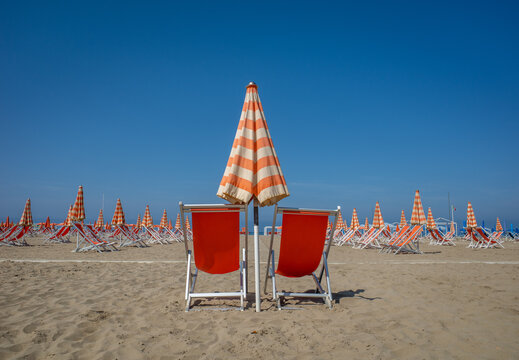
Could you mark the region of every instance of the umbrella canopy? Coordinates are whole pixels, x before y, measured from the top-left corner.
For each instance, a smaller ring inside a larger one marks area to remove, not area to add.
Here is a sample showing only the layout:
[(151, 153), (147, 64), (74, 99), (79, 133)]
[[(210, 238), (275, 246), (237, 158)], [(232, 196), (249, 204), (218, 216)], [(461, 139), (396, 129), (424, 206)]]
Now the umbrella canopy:
[(153, 225), (153, 220), (150, 212), (149, 205), (146, 205), (145, 213), (143, 218), (142, 225), (142, 226), (147, 227), (152, 227)]
[(338, 218), (336, 228), (338, 230), (342, 230), (347, 228), (347, 226), (344, 221), (342, 215), (341, 211), (339, 210), (338, 214)]
[(369, 230), (369, 221), (367, 217), (366, 216), (364, 228), (365, 230)]
[(73, 207), (74, 206), (70, 205), (67, 215), (67, 216), (65, 220), (63, 225), (67, 227), (68, 227), (72, 226), (72, 222), (71, 218), (73, 209)]
[(83, 221), (85, 218), (84, 199), (83, 192), (83, 188), (80, 184), (77, 195), (73, 208), (71, 216), (71, 221)]
[(436, 226), (432, 213), (430, 206), (428, 209), (427, 224), (427, 229), (432, 230), (432, 229), (436, 229)]
[(497, 216), (496, 225), (496, 231), (500, 231), (499, 232), (503, 231), (503, 228), (498, 217)]
[(48, 216), (47, 218), (44, 225), (45, 228), (51, 228), (51, 224), (50, 219)]
[(400, 224), (399, 224), (401, 228), (407, 225), (407, 222), (405, 216), (404, 211), (402, 208), (401, 215)]
[(373, 224), (372, 224), (374, 228), (380, 229), (384, 227), (384, 223), (381, 212), (379, 203), (377, 200), (374, 215)]
[(171, 219), (169, 219), (168, 225), (168, 229), (171, 230), (173, 229), (173, 227)]
[(107, 230), (111, 230), (111, 223), (109, 222), (107, 222), (105, 226), (106, 231)]
[(411, 222), (410, 220), (411, 225), (422, 225), (426, 224), (426, 220), (421, 200), (419, 190), (416, 190), (415, 195), (413, 208), (411, 218)]
[(472, 207), (471, 202), (468, 202), (467, 211), (467, 222), (466, 227), (469, 228), (476, 228), (477, 226), (477, 224), (473, 208)]
[(136, 226), (137, 228), (141, 228), (142, 227), (141, 216), (142, 215), (138, 214), (137, 223), (136, 221)]
[(351, 228), (354, 230), (357, 230), (360, 226), (359, 220), (357, 215), (356, 208), (354, 208), (353, 211), (351, 224)]
[(19, 224), (21, 226), (29, 226), (33, 225), (33, 221), (31, 208), (31, 204), (30, 199), (27, 199)]
[(165, 208), (160, 222), (160, 227), (162, 228), (166, 228), (168, 225), (168, 221), (166, 209)]
[(455, 228), (454, 223), (455, 222), (451, 221), (450, 230), (450, 232), (455, 233)]
[(175, 224), (175, 228), (176, 230), (180, 230), (182, 226), (181, 225), (180, 215), (178, 212), (177, 215)]
[(252, 82), (247, 87), (245, 99), (237, 131), (226, 168), (217, 193), (218, 196), (234, 204), (248, 204), (253, 198), (257, 199), (260, 206), (272, 205), (290, 195), (274, 148), (258, 93), (257, 85)]
[(98, 228), (102, 228), (104, 225), (104, 220), (103, 211), (104, 210), (100, 209), (97, 221), (96, 220), (95, 227)]
[(191, 230), (190, 222), (188, 217), (186, 216), (185, 222), (185, 226), (187, 230)]
[(125, 225), (125, 217), (120, 199), (117, 199), (117, 203), (116, 206), (112, 220), (112, 225)]
[(5, 226), (10, 227), (11, 226), (10, 221), (10, 220), (9, 216), (7, 216), (5, 224)]

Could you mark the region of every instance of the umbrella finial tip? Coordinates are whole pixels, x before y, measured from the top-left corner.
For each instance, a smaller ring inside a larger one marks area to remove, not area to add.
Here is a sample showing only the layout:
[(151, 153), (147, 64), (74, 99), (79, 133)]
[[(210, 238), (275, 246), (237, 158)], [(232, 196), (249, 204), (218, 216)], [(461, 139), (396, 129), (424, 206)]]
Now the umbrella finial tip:
[(251, 80), (247, 86), (248, 87), (254, 86), (257, 87), (256, 83), (252, 81)]

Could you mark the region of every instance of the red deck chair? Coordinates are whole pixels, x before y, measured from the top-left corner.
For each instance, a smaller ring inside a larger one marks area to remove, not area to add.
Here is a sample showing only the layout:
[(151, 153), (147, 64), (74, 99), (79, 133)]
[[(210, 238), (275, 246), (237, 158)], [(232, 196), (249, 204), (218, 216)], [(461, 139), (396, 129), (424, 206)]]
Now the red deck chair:
[[(336, 226), (339, 209), (335, 210), (325, 210), (281, 208), (276, 205), (273, 225), (275, 229), (277, 215), (282, 213), (283, 230), (281, 235), (279, 255), (276, 268), (273, 246), (274, 234), (271, 235), (264, 290), (266, 294), (267, 280), (271, 278), (273, 290), (273, 298), (279, 310), (282, 309), (281, 298), (287, 297), (320, 298), (331, 308), (332, 304), (332, 293), (327, 262), (327, 258), (332, 240), (327, 237), (327, 228), (329, 216), (335, 216), (330, 234), (334, 233)], [(276, 274), (286, 277), (298, 278), (306, 276), (312, 276), (316, 286), (315, 292), (298, 292), (276, 291)], [(322, 286), (321, 281), (324, 272), (326, 279), (326, 291)], [(322, 263), (319, 277), (314, 273)]]
[[(185, 205), (180, 201), (180, 210), (183, 227), (183, 232), (187, 261), (186, 289), (185, 293), (186, 307), (186, 312), (190, 310), (192, 298), (228, 298), (239, 297), (241, 303), (240, 310), (243, 310), (247, 291), (246, 281), (247, 255), (247, 236), (248, 232), (247, 205)], [(214, 275), (231, 273), (239, 270), (240, 291), (194, 293), (195, 285), (199, 270), (205, 273)], [(240, 212), (244, 213), (245, 229), (246, 227), (245, 240), (242, 253), (244, 259), (240, 262)], [(189, 237), (185, 221), (186, 213), (191, 213), (192, 219), (192, 251), (189, 247)], [(194, 256), (194, 271), (192, 271), (192, 260)]]

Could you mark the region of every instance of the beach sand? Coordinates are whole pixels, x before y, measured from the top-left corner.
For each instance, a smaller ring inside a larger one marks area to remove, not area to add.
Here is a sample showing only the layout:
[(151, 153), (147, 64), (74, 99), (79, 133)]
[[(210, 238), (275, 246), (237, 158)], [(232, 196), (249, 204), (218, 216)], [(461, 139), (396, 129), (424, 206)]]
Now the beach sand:
[[(275, 358), (292, 359), (391, 358), (414, 359), (509, 359), (519, 357), (519, 243), (505, 243), (505, 249), (467, 249), (467, 242), (458, 239), (456, 248), (422, 245), (425, 255), (383, 255), (374, 250), (358, 250), (347, 247), (332, 247), (329, 261), (335, 300), (332, 311), (321, 303), (306, 301), (302, 305), (294, 299), (286, 303), (303, 309), (277, 311), (269, 296), (263, 295), (262, 312), (256, 314), (252, 300), (245, 311), (212, 311), (214, 307), (239, 305), (237, 300), (203, 301), (189, 313), (184, 312), (185, 259), (184, 244), (156, 245), (144, 249), (128, 248), (112, 253), (73, 253), (74, 244), (43, 245), (40, 238), (28, 238), (31, 247), (0, 247), (0, 358), (53, 359), (260, 359)], [(200, 275), (196, 290), (203, 291), (238, 289), (238, 275), (234, 273), (222, 276)], [(314, 288), (311, 279), (281, 279), (278, 285), (279, 289), (305, 291)], [(262, 262), (266, 261), (267, 238), (261, 237)]]

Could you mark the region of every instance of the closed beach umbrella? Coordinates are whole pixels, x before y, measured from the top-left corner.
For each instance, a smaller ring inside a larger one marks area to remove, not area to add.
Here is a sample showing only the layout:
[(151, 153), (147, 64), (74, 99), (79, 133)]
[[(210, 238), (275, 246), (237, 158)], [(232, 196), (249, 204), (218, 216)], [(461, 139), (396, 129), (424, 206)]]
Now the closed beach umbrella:
[(67, 215), (67, 216), (64, 222), (64, 226), (69, 227), (72, 225), (72, 219), (71, 221), (72, 215), (73, 205), (70, 205)]
[(470, 229), (478, 227), (477, 226), (477, 224), (473, 208), (470, 201), (469, 203), (468, 201), (467, 212), (467, 222), (466, 227)]
[(380, 229), (384, 227), (384, 223), (381, 212), (380, 206), (378, 200), (376, 203), (373, 222), (372, 226), (377, 229)]
[(503, 231), (503, 228), (498, 217), (497, 216), (496, 225), (496, 231), (501, 232)]
[(359, 220), (357, 215), (356, 208), (354, 208), (353, 211), (351, 224), (351, 228), (354, 230), (357, 230), (360, 226)]
[(402, 208), (401, 215), (400, 224), (399, 224), (401, 228), (402, 228), (407, 225), (407, 222), (405, 216), (404, 211)]
[(168, 224), (168, 229), (171, 230), (173, 229), (172, 222), (170, 218)]
[(103, 211), (104, 210), (100, 209), (98, 217), (96, 224), (96, 228), (102, 228), (104, 225), (104, 220)]
[(84, 199), (83, 192), (83, 188), (84, 187), (80, 186), (79, 187), (76, 199), (74, 203), (72, 212), (71, 217), (71, 221), (74, 222), (80, 222), (84, 220), (85, 218)]
[(369, 221), (367, 217), (366, 217), (365, 221), (364, 228), (365, 231), (369, 230)]
[(455, 222), (451, 221), (450, 230), (450, 232), (455, 233), (455, 228), (454, 223)]
[(160, 227), (162, 228), (166, 228), (168, 226), (168, 222), (166, 209), (165, 208), (160, 222)]
[(177, 215), (175, 225), (175, 230), (180, 230), (182, 226), (181, 225), (180, 215), (178, 212)]
[(142, 226), (141, 220), (141, 216), (142, 215), (138, 214), (137, 223), (136, 221), (136, 226), (137, 228), (141, 228)]
[(111, 223), (109, 222), (107, 222), (105, 228), (107, 230), (111, 230)]
[(143, 218), (142, 225), (142, 226), (147, 227), (152, 227), (153, 225), (153, 220), (150, 212), (149, 205), (146, 205), (145, 213)]
[(436, 229), (436, 226), (432, 213), (430, 206), (428, 209), (427, 224), (427, 229), (432, 230), (432, 229)]
[(112, 220), (112, 225), (116, 225), (114, 226), (121, 225), (125, 225), (125, 217), (120, 199), (117, 199), (117, 203), (116, 206)]
[(185, 223), (185, 227), (189, 232), (191, 229), (190, 222), (188, 217), (186, 216)]
[(11, 225), (10, 224), (10, 220), (9, 216), (7, 216), (5, 224), (6, 227), (10, 227)]
[(342, 230), (347, 228), (347, 226), (344, 221), (340, 208), (339, 207), (338, 218), (336, 228), (338, 230)]
[(21, 226), (29, 226), (33, 225), (33, 221), (31, 208), (31, 204), (30, 199), (27, 199), (25, 205), (19, 224)]
[(411, 218), (411, 222), (410, 220), (411, 225), (422, 225), (426, 224), (426, 220), (421, 200), (419, 190), (416, 190), (415, 195), (413, 208)]
[(50, 219), (51, 218), (47, 217), (46, 221), (44, 225), (44, 226), (46, 229), (50, 229), (51, 228), (51, 224)]
[(269, 131), (258, 92), (258, 86), (252, 82), (246, 88), (246, 94), (238, 127), (224, 174), (217, 192), (218, 196), (234, 204), (249, 204), (254, 198), (254, 238), (255, 272), (256, 312), (260, 312), (259, 245), (259, 232), (258, 227), (259, 223), (258, 206), (266, 206), (273, 205), (289, 195), (288, 189), (281, 168)]

